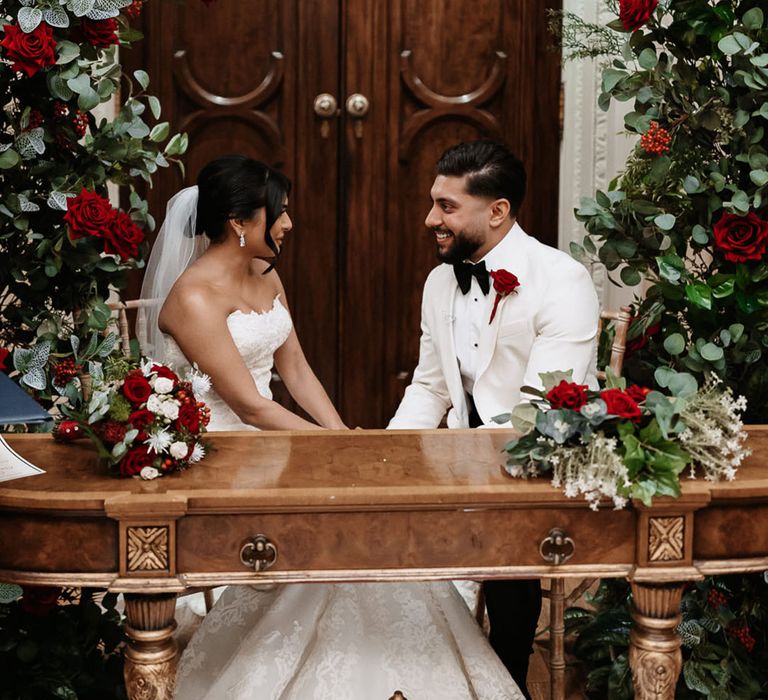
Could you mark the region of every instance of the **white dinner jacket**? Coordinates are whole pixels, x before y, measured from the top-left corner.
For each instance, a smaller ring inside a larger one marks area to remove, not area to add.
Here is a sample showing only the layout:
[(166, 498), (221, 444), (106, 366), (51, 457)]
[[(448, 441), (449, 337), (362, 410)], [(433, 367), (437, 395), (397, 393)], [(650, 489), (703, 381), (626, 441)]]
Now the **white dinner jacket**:
[[(519, 390), (523, 386), (541, 387), (540, 372), (572, 369), (574, 381), (598, 387), (595, 375), (596, 343), (599, 306), (593, 282), (585, 267), (562, 251), (543, 244), (526, 234), (517, 223), (500, 243), (502, 267), (517, 276), (520, 284), (516, 292), (502, 298), (492, 323), (485, 322), (478, 341), (478, 362), (473, 397), (477, 411), (484, 424), (491, 424), (494, 416), (508, 412), (526, 398)], [(457, 359), (453, 330), (454, 316), (453, 309), (458, 287), (452, 266), (442, 263), (430, 273), (425, 284), (422, 301), (420, 355), (411, 383), (388, 427), (394, 429), (437, 427), (448, 410), (448, 428), (468, 427), (468, 408)], [(486, 319), (490, 318), (496, 294), (492, 285), (486, 300)]]

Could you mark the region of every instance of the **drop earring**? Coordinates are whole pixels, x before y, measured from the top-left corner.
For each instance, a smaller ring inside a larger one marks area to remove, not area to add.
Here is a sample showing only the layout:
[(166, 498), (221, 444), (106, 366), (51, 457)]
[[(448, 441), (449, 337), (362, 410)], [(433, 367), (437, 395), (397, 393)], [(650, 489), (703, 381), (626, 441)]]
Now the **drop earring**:
[(240, 231), (239, 236), (239, 247), (245, 247), (245, 237), (243, 231)]

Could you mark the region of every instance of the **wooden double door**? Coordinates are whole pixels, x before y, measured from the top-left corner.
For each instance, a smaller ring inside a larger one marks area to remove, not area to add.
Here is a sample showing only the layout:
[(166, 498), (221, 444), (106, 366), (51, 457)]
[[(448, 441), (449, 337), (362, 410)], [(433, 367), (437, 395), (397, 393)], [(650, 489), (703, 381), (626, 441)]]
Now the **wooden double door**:
[(289, 209), (294, 225), (278, 265), (296, 326), (308, 359), (349, 425), (375, 428), (387, 424), (417, 362), (421, 292), (425, 277), (436, 263), (434, 242), (424, 225), (436, 160), (444, 149), (457, 141), (488, 137), (506, 140), (527, 165), (529, 192), (520, 217), (522, 226), (545, 242), (556, 244), (560, 107), (560, 58), (546, 29), (546, 9), (560, 4), (549, 0), (219, 0), (208, 5), (198, 0), (148, 2), (141, 23), (146, 38), (123, 58), (129, 67), (147, 68), (153, 81), (149, 91), (161, 98), (164, 119), (189, 135), (185, 180), (175, 170), (159, 173), (149, 194), (151, 210), (161, 219), (166, 200), (180, 187), (193, 182), (199, 169), (212, 158), (237, 151), (281, 167), (294, 180)]

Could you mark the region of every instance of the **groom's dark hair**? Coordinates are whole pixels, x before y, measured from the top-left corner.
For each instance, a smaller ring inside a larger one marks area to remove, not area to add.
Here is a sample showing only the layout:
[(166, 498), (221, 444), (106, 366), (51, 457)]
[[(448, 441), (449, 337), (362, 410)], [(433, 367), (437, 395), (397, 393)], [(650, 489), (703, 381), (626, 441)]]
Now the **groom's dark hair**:
[(505, 144), (488, 140), (479, 140), (455, 145), (447, 149), (440, 158), (437, 165), (437, 174), (445, 176), (462, 177), (467, 176), (467, 191), (469, 195), (500, 199), (508, 199), (512, 215), (516, 215), (524, 198), (526, 190), (526, 175), (524, 165)]
[(262, 162), (242, 155), (230, 155), (215, 159), (203, 167), (197, 178), (198, 194), (196, 234), (205, 233), (213, 243), (223, 238), (226, 220), (237, 219), (249, 220), (261, 207), (266, 209), (265, 241), (277, 257), (279, 251), (270, 234), (270, 230), (283, 211), (285, 197), (290, 193), (291, 183), (286, 176)]

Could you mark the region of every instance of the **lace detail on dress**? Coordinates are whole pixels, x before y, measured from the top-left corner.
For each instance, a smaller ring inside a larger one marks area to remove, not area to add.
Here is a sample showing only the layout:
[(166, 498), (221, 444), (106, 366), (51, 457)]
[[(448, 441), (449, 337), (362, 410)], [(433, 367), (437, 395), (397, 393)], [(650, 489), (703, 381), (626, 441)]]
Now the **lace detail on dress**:
[[(233, 340), (252, 376), (260, 394), (269, 400), (273, 397), (270, 388), (274, 353), (287, 339), (293, 327), (290, 315), (279, 299), (279, 295), (274, 298), (272, 308), (263, 312), (252, 311), (247, 313), (238, 310), (227, 316), (227, 324)], [(253, 426), (243, 423), (222, 399), (216, 394), (215, 387), (206, 397), (206, 402), (211, 411), (211, 421), (207, 430), (219, 431), (224, 430), (258, 430)], [(173, 338), (165, 335), (167, 362), (179, 369), (190, 364)]]
[(175, 697), (179, 700), (353, 700), (390, 697), (396, 688), (415, 700), (520, 700), (523, 696), (491, 648), (452, 583), (287, 584), (266, 591), (230, 586), (206, 618), (181, 658)]

